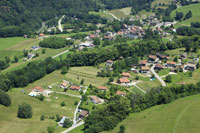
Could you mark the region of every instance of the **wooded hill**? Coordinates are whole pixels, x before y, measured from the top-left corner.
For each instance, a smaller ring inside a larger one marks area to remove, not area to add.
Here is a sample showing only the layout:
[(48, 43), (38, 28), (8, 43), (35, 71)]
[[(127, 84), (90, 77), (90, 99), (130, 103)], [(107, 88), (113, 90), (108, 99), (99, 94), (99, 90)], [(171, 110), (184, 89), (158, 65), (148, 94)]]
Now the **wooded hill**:
[(32, 32), (34, 32), (39, 29), (44, 21), (45, 21), (47, 25), (51, 26), (53, 25), (57, 25), (58, 20), (61, 16), (65, 14), (67, 18), (68, 17), (70, 18), (77, 17), (75, 18), (85, 19), (84, 17), (88, 18), (88, 12), (91, 11), (97, 11), (100, 9), (114, 9), (126, 7), (134, 5), (133, 7), (140, 7), (137, 5), (150, 5), (153, 0), (47, 0), (42, 1), (40, 0), (8, 0), (10, 1), (5, 0), (1, 0), (0, 3), (0, 37), (17, 36), (21, 36), (24, 34), (29, 34)]

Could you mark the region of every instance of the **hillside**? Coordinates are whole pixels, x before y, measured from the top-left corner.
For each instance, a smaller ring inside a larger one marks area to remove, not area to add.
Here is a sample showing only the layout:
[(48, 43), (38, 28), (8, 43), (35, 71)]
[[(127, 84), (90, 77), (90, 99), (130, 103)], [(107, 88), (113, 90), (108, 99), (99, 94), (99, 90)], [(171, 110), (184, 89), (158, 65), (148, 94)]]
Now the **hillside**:
[(111, 133), (115, 133), (119, 131), (119, 127), (120, 125), (124, 125), (126, 129), (126, 133), (134, 133), (132, 132), (141, 133), (147, 133), (164, 132), (168, 133), (175, 132), (173, 133), (194, 132), (199, 132), (200, 128), (200, 126), (199, 122), (200, 118), (199, 114), (200, 108), (199, 100), (200, 100), (200, 94), (180, 99), (176, 101), (169, 104), (159, 105), (160, 106), (155, 106), (142, 112), (134, 114), (132, 114), (115, 128), (115, 129), (111, 131)]
[(184, 15), (189, 11), (193, 12), (192, 13), (192, 17), (188, 19), (177, 23), (177, 26), (183, 26), (185, 25), (190, 26), (191, 22), (198, 22), (196, 21), (200, 22), (200, 15), (199, 11), (200, 13), (200, 9), (199, 6), (200, 8), (200, 3), (198, 4), (193, 4), (181, 7), (175, 10), (171, 13), (171, 17), (175, 18), (176, 12), (176, 11), (181, 12), (185, 13), (184, 14)]

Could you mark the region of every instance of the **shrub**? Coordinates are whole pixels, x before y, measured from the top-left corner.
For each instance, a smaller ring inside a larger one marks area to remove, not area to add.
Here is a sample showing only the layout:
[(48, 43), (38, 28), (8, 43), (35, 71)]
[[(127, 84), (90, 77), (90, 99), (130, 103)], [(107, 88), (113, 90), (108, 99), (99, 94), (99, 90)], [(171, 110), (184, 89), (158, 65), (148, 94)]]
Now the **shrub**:
[(41, 115), (40, 119), (42, 122), (45, 118), (45, 115)]
[(65, 101), (61, 102), (61, 106), (65, 106), (65, 102), (63, 102)]
[(0, 104), (4, 105), (5, 106), (10, 106), (11, 104), (11, 99), (8, 94), (7, 94), (4, 92), (0, 90)]

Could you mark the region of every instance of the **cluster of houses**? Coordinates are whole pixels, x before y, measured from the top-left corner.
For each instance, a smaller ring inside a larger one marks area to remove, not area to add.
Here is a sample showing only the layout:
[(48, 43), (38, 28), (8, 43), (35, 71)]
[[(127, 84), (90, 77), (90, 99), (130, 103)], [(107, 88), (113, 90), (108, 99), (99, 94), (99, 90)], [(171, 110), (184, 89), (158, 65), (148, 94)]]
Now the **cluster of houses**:
[(77, 91), (81, 91), (82, 89), (82, 87), (77, 85), (73, 85), (72, 83), (65, 81), (64, 81), (59, 85), (61, 89), (62, 88), (65, 89), (69, 88), (70, 90)]

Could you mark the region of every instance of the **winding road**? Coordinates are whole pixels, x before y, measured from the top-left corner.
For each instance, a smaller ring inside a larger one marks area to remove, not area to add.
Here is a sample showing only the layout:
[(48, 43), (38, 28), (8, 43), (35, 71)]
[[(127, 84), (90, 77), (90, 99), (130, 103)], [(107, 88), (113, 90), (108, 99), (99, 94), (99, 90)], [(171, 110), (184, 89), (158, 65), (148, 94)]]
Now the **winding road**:
[(65, 16), (64, 14), (59, 20), (58, 23), (58, 27), (61, 32), (63, 32), (63, 29), (61, 24), (62, 20)]
[(155, 64), (151, 67), (151, 71), (160, 82), (164, 88), (165, 86), (166, 88), (166, 84), (162, 79), (154, 70)]

